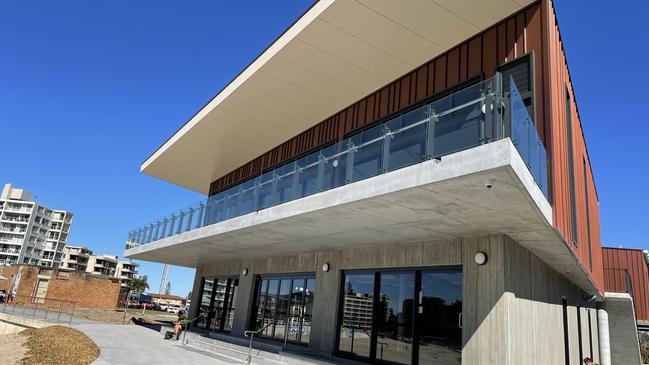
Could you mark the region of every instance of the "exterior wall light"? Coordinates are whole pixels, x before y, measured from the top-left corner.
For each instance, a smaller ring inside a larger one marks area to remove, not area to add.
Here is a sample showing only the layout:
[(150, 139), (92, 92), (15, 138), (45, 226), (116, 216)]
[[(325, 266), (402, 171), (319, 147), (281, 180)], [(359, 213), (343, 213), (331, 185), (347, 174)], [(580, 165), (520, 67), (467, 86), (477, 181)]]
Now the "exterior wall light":
[(248, 273), (248, 269), (246, 268), (244, 268), (242, 274), (243, 276), (247, 276)]
[(330, 265), (329, 263), (325, 263), (324, 265), (323, 263), (322, 269), (324, 272), (328, 272), (330, 269)]
[(475, 262), (479, 265), (483, 265), (487, 263), (488, 259), (488, 257), (486, 253), (481, 251), (476, 253), (474, 259), (475, 257)]

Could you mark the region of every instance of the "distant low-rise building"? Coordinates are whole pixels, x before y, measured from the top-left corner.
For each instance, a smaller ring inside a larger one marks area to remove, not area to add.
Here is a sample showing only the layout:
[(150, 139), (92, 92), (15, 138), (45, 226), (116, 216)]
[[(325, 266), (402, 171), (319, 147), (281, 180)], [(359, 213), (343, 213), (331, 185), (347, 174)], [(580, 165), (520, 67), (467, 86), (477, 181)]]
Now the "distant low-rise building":
[(145, 294), (151, 298), (151, 302), (155, 305), (162, 306), (183, 306), (186, 302), (186, 298), (174, 295), (156, 294), (150, 293)]
[(60, 268), (63, 270), (83, 271), (91, 274), (111, 277), (119, 279), (121, 286), (126, 287), (131, 279), (138, 277), (137, 268), (138, 264), (128, 259), (120, 259), (116, 256), (107, 254), (99, 255), (94, 255), (92, 250), (83, 246), (65, 246)]
[(86, 247), (78, 246), (66, 246), (64, 248), (60, 268), (66, 270), (86, 271), (88, 264), (89, 259), (93, 252)]
[(118, 260), (117, 267), (115, 273), (115, 277), (119, 279), (122, 286), (128, 286), (128, 282), (133, 279), (137, 277), (137, 268), (138, 264), (128, 259)]

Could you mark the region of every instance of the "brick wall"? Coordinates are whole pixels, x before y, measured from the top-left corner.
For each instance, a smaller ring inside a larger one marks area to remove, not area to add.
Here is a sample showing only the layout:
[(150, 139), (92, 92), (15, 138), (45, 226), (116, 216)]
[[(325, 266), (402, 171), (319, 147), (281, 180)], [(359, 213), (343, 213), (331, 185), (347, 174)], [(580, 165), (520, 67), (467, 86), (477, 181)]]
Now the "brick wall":
[(46, 299), (57, 299), (77, 302), (76, 307), (81, 308), (112, 309), (117, 306), (120, 296), (121, 287), (119, 279), (96, 276), (84, 272), (64, 271), (53, 270), (27, 265), (16, 265), (18, 266), (5, 267), (2, 275), (10, 280), (0, 280), (0, 290), (9, 290), (10, 283), (18, 270), (21, 275), (17, 292), (17, 296), (30, 296), (35, 295), (39, 276), (43, 279), (49, 279), (46, 295)]

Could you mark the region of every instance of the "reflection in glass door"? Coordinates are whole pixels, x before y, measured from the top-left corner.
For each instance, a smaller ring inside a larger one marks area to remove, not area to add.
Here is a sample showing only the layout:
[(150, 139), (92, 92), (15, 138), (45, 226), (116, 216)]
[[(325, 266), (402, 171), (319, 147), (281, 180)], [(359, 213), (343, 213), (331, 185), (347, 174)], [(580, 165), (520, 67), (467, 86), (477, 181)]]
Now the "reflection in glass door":
[(340, 354), (360, 358), (373, 363), (450, 365), (461, 364), (461, 348), (462, 274), (461, 270), (424, 270), (345, 273), (344, 278), (340, 318), (340, 326), (338, 348)]
[(311, 276), (292, 276), (279, 278), (259, 278), (256, 306), (256, 329), (262, 329), (261, 336), (283, 341), (305, 344), (310, 342), (311, 321), (315, 287), (315, 278)]
[(421, 300), (419, 304), (418, 315), (420, 325), (419, 348), (419, 364), (450, 365), (461, 364), (462, 332), (460, 325), (462, 309), (462, 274), (458, 272), (423, 272), (421, 276), (421, 287), (420, 296)]
[(405, 364), (409, 364), (412, 356), (414, 299), (415, 289), (415, 273), (382, 273), (380, 277), (380, 294), (376, 316), (377, 337), (376, 342), (376, 359)]
[(238, 283), (238, 278), (204, 278), (203, 282), (199, 312), (201, 318), (196, 322), (198, 327), (205, 328), (214, 331), (231, 331), (232, 327), (235, 309), (235, 302)]

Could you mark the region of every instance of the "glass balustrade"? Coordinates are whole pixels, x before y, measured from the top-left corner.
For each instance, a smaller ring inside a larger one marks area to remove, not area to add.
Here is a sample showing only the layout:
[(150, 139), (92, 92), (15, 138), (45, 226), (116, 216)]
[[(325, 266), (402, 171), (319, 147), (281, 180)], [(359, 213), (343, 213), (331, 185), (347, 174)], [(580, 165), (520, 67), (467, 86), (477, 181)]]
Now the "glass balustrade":
[(446, 96), (417, 107), (357, 133), (337, 143), (326, 146), (294, 161), (289, 162), (211, 196), (206, 200), (183, 209), (137, 229), (129, 234), (126, 247), (130, 248), (281, 204), (419, 163), (504, 138), (510, 137), (541, 190), (547, 195), (547, 171), (546, 152), (532, 119), (529, 115), (513, 79), (508, 90), (502, 90), (500, 74), (493, 78), (482, 81)]

